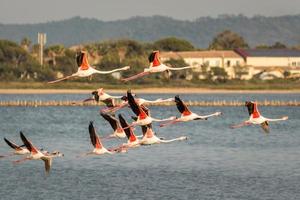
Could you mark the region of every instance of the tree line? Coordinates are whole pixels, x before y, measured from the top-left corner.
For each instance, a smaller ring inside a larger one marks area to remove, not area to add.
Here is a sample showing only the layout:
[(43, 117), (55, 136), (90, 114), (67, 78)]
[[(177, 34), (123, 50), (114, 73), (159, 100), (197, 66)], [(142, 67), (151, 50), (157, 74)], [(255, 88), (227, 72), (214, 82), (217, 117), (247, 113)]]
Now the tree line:
[[(60, 44), (47, 46), (44, 51), (45, 59), (45, 64), (41, 67), (38, 62), (38, 45), (33, 43), (27, 38), (23, 38), (19, 44), (6, 40), (0, 40), (0, 79), (3, 81), (47, 81), (55, 79), (58, 75), (63, 76), (69, 75), (73, 73), (77, 70), (75, 59), (76, 53), (76, 49), (82, 49), (88, 51), (90, 60), (93, 60), (93, 65), (102, 70), (107, 70), (128, 65), (131, 66), (131, 69), (121, 73), (126, 77), (141, 72), (144, 68), (148, 66), (148, 56), (153, 50), (168, 51), (189, 51), (200, 50), (186, 40), (174, 37), (168, 37), (150, 43), (144, 42), (140, 42), (133, 40), (113, 40), (84, 44), (76, 47), (67, 48)], [(214, 37), (207, 49), (224, 50), (229, 50), (237, 48), (248, 48), (249, 46), (243, 37), (229, 30), (225, 30)], [(142, 84), (157, 82), (165, 82), (171, 79), (178, 79), (185, 80), (192, 71), (188, 71), (175, 72), (171, 74), (158, 74), (136, 81)], [(119, 81), (111, 76), (100, 76), (88, 80), (92, 82), (103, 81), (107, 83), (119, 83)], [(269, 49), (278, 48), (288, 48), (285, 44), (277, 42), (272, 45), (260, 45), (256, 48), (265, 48)], [(187, 65), (182, 59), (178, 60), (171, 59), (167, 63), (175, 67), (179, 67)], [(201, 70), (206, 73), (223, 75), (226, 80), (226, 75), (224, 70), (218, 68), (208, 73), (206, 69)], [(83, 81), (83, 79), (76, 79), (76, 81)], [(197, 78), (193, 78), (195, 82)]]

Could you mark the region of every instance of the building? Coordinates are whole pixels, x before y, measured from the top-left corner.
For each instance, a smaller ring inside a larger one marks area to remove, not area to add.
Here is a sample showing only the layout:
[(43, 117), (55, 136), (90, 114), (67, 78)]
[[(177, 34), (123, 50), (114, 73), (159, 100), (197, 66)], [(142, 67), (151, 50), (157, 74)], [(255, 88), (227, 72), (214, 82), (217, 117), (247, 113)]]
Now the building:
[(236, 49), (235, 52), (241, 56), (244, 60), (245, 66), (250, 68), (253, 75), (257, 74), (261, 74), (260, 78), (263, 79), (284, 78), (289, 73), (292, 77), (300, 73), (300, 50), (284, 49)]
[[(194, 68), (194, 72), (201, 72), (202, 70), (201, 66), (205, 65), (206, 66), (207, 66), (209, 71), (212, 67), (222, 67), (227, 73), (230, 79), (235, 77), (235, 75), (233, 67), (236, 66), (244, 66), (245, 62), (243, 58), (239, 54), (234, 51), (227, 50), (221, 51), (213, 50), (209, 50), (211, 51), (192, 51), (170, 52), (161, 52), (160, 56), (162, 61), (166, 61), (172, 59), (182, 59), (190, 66), (196, 67)], [(205, 77), (199, 77), (200, 79)]]
[(233, 51), (229, 50), (192, 51), (172, 52), (161, 52), (161, 60), (166, 61), (172, 59), (182, 59), (189, 65), (195, 67), (193, 72), (200, 72), (199, 78), (201, 79), (208, 78), (200, 74), (203, 70), (202, 66), (207, 66), (207, 71), (214, 67), (220, 67), (224, 69), (228, 75), (229, 79), (237, 78), (239, 79), (248, 80), (255, 76), (265, 80), (279, 78), (300, 77), (300, 50), (282, 49), (237, 49)]

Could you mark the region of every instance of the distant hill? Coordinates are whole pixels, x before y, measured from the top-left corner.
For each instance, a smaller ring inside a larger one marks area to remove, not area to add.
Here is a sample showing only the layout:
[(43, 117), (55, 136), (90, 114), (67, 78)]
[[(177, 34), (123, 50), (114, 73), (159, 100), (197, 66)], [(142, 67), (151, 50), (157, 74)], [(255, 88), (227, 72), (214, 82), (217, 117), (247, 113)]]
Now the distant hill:
[(227, 15), (223, 15), (217, 18), (205, 17), (199, 18), (193, 21), (187, 21), (177, 20), (167, 17), (160, 16), (144, 17), (134, 17), (126, 20), (108, 21), (108, 22), (99, 20), (76, 17), (66, 20), (35, 24), (0, 24), (0, 39), (6, 39), (20, 42), (22, 38), (29, 37), (36, 44), (37, 32), (47, 32), (47, 44), (56, 44), (61, 43), (67, 46), (77, 44), (97, 41), (102, 40), (126, 38), (142, 41), (154, 41), (166, 37), (173, 36), (185, 39), (189, 41), (199, 48), (207, 48), (213, 37), (218, 33), (226, 29), (231, 30), (241, 35), (252, 46), (263, 44), (271, 45), (278, 41), (288, 45), (300, 45), (300, 15), (273, 17), (268, 17), (258, 16), (250, 18), (241, 15), (235, 16)]

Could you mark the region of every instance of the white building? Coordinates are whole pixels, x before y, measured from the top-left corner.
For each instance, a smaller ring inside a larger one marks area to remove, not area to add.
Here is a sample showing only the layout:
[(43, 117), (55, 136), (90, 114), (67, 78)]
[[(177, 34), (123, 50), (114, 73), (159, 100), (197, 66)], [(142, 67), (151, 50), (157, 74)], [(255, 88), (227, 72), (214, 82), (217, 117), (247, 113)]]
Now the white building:
[(230, 78), (234, 78), (234, 72), (233, 67), (236, 66), (244, 66), (245, 64), (243, 57), (242, 57), (234, 51), (229, 51), (231, 50), (223, 51), (211, 50), (209, 51), (192, 51), (170, 52), (161, 52), (160, 56), (162, 61), (166, 61), (172, 59), (182, 59), (189, 65), (195, 67), (194, 71), (197, 72), (201, 72), (201, 67), (202, 65), (206, 65), (209, 69), (212, 67), (222, 67), (227, 73), (229, 77)]

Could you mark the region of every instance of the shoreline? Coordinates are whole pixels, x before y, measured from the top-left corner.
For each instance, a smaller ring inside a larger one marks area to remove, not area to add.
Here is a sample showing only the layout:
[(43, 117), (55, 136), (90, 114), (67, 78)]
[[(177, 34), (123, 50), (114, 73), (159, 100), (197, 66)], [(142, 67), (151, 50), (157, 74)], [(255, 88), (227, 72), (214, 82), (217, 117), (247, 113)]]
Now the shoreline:
[[(135, 93), (150, 94), (161, 94), (165, 93), (174, 94), (188, 94), (192, 93), (197, 94), (224, 94), (228, 93), (235, 94), (277, 94), (300, 94), (300, 89), (290, 90), (241, 90), (219, 89), (196, 88), (195, 88), (147, 88), (143, 89), (132, 89)], [(0, 89), (0, 94), (88, 94), (94, 90), (82, 89)], [(127, 89), (105, 89), (105, 92), (110, 93), (125, 93)]]

